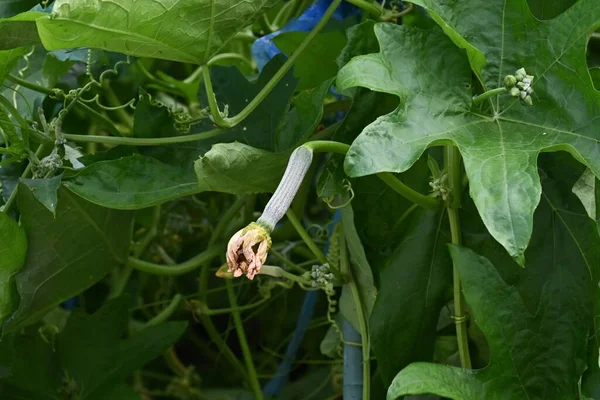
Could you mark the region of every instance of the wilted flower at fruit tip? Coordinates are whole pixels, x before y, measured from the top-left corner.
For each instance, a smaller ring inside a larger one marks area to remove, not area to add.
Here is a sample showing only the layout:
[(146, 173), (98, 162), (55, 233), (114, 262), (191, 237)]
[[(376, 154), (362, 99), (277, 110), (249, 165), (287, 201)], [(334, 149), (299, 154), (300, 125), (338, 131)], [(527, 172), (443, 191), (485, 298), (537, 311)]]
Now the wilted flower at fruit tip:
[(233, 235), (228, 244), (226, 257), (229, 270), (235, 277), (240, 277), (242, 274), (246, 274), (247, 278), (252, 280), (256, 274), (260, 273), (260, 268), (265, 262), (272, 243), (269, 232), (261, 225), (254, 222)]

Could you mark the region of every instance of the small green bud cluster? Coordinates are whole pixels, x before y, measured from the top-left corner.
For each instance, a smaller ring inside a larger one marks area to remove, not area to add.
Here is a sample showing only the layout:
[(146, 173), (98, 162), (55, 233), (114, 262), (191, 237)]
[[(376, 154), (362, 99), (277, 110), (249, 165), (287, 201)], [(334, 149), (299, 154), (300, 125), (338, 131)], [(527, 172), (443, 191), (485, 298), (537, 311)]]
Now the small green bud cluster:
[(33, 167), (33, 177), (36, 179), (40, 179), (49, 177), (54, 175), (55, 172), (63, 166), (62, 157), (58, 154), (56, 152), (52, 152), (51, 154), (41, 159), (38, 164)]
[[(55, 141), (55, 147), (49, 155), (36, 162), (32, 170), (33, 178), (36, 179), (40, 179), (52, 177), (59, 169), (63, 167), (63, 159), (65, 156), (65, 144), (68, 142), (62, 137), (58, 137)], [(60, 122), (56, 123), (54, 121), (49, 124), (50, 129), (54, 129), (57, 135), (60, 135)]]
[(311, 270), (310, 275), (313, 287), (318, 288), (316, 287), (324, 288), (326, 292), (328, 291), (332, 291), (334, 286), (333, 282), (335, 278), (328, 263), (321, 265), (314, 265)]
[(531, 95), (533, 92), (532, 83), (533, 85), (534, 76), (527, 74), (524, 68), (522, 68), (516, 71), (515, 75), (507, 75), (504, 80), (505, 88), (509, 90), (511, 96), (521, 98), (519, 99), (529, 106), (533, 104)]
[(432, 191), (437, 198), (441, 198), (443, 201), (447, 201), (449, 196), (450, 190), (448, 186), (447, 178), (447, 174), (443, 173), (439, 178), (433, 178), (429, 184), (432, 189)]

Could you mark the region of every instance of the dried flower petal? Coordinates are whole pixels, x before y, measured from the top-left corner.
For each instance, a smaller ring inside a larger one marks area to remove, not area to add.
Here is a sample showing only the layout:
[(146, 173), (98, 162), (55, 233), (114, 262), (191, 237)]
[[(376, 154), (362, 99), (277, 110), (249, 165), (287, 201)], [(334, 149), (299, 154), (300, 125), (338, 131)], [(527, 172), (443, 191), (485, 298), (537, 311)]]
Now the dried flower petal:
[(252, 280), (256, 274), (260, 273), (260, 269), (266, 260), (271, 244), (271, 239), (269, 234), (265, 228), (256, 223), (252, 223), (232, 236), (229, 242), (226, 255), (229, 271), (235, 277), (239, 277), (243, 274), (246, 274), (247, 278)]

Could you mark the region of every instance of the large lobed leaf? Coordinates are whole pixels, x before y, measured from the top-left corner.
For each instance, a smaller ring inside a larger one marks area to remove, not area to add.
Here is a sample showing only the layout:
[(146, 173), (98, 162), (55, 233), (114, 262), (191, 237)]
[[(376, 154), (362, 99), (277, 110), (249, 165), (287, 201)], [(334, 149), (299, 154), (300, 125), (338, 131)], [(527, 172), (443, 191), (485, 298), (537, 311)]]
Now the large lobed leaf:
[(27, 254), (24, 267), (15, 277), (16, 285), (20, 298), (19, 307), (3, 326), (4, 332), (13, 331), (37, 321), (53, 307), (88, 288), (105, 276), (108, 272), (126, 259), (129, 250), (133, 213), (102, 208), (79, 198), (64, 188), (59, 190), (56, 216), (37, 200), (27, 186), (20, 184), (18, 204), (22, 216), (21, 221), (28, 238)]
[[(599, 299), (600, 237), (592, 221), (575, 195), (571, 193), (571, 188), (577, 177), (577, 164), (572, 161), (566, 164), (558, 157), (546, 157), (542, 160), (544, 189), (540, 207), (536, 210), (534, 235), (527, 253), (529, 264), (525, 269), (518, 267), (499, 245), (490, 240), (481, 224), (467, 215), (464, 221), (465, 242), (485, 257), (465, 248), (452, 246), (451, 254), (461, 276), (466, 299), (472, 310), (473, 319), (485, 334), (491, 353), (489, 366), (475, 371), (439, 365), (420, 363), (412, 364), (398, 374), (388, 392), (389, 399), (408, 393), (433, 393), (455, 399), (571, 399), (576, 397), (579, 381), (582, 380), (586, 394), (597, 386), (598, 369), (597, 364)], [(595, 351), (586, 355), (587, 344)]]
[(52, 15), (36, 20), (40, 37), (46, 49), (51, 50), (79, 47), (97, 48), (142, 57), (148, 57), (203, 64), (222, 49), (225, 44), (239, 31), (251, 24), (255, 19), (277, 3), (277, 0), (246, 0), (242, 1), (206, 0), (127, 0), (113, 1), (91, 0), (56, 0)]
[[(429, 145), (455, 143), (462, 153), (470, 185), (470, 193), (489, 231), (522, 265), (525, 261), (523, 255), (531, 236), (533, 213), (540, 200), (541, 190), (537, 168), (537, 156), (542, 151), (567, 150), (590, 166), (595, 175), (600, 176), (599, 138), (600, 124), (600, 94), (594, 88), (587, 68), (585, 54), (588, 34), (600, 23), (600, 4), (593, 0), (582, 0), (552, 20), (540, 21), (531, 16), (525, 0), (456, 0), (441, 2), (424, 0), (417, 3), (428, 7), (448, 37), (439, 30), (426, 31), (382, 23), (374, 27), (381, 49), (379, 53), (354, 58), (338, 74), (338, 86), (343, 89), (358, 86), (397, 95), (402, 103), (399, 108), (368, 126), (353, 144), (346, 158), (345, 169), (350, 176), (360, 176), (385, 171), (401, 172), (407, 170)], [(497, 96), (480, 107), (474, 107), (471, 98), (471, 75), (469, 64), (486, 90), (502, 86), (504, 77), (522, 67), (535, 76), (533, 106), (526, 107), (508, 95)], [(466, 49), (467, 54), (452, 44)]]

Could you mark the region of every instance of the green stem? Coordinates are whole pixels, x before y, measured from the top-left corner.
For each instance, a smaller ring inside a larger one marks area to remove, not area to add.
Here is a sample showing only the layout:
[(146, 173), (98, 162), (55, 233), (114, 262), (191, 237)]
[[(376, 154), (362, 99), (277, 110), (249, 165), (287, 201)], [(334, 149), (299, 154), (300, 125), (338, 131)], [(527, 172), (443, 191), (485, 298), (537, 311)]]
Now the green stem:
[(472, 101), (474, 105), (479, 104), (488, 99), (496, 95), (498, 95), (507, 91), (508, 90), (504, 87), (500, 87), (495, 89), (489, 90), (485, 92), (478, 96), (474, 97)]
[(350, 3), (354, 5), (367, 12), (376, 18), (382, 17), (383, 11), (381, 8), (374, 4), (363, 0), (346, 0)]
[(273, 23), (274, 26), (284, 26), (289, 20), (294, 11), (295, 6), (298, 0), (294, 1), (292, 0), (285, 3), (274, 18)]
[(227, 290), (230, 304), (232, 308), (232, 314), (236, 331), (238, 336), (239, 343), (241, 347), (246, 366), (251, 387), (257, 400), (263, 400), (264, 398), (261, 389), (260, 382), (257, 375), (251, 351), (248, 344), (241, 316), (238, 309), (236, 293), (235, 292), (231, 280), (226, 280)]
[(242, 305), (244, 306), (239, 306), (235, 309), (231, 307), (227, 308), (214, 309), (210, 309), (207, 307), (202, 308), (200, 312), (207, 315), (212, 316), (218, 315), (229, 314), (235, 311), (245, 311), (250, 310), (256, 308), (260, 306), (270, 299), (270, 296), (261, 298), (260, 300), (250, 304)]
[(439, 201), (433, 197), (424, 195), (407, 186), (390, 172), (383, 172), (376, 175), (392, 189), (407, 199), (425, 208), (434, 209), (439, 207), (440, 205)]
[(224, 132), (222, 129), (214, 129), (204, 132), (195, 134), (169, 137), (159, 138), (143, 138), (121, 137), (85, 135), (63, 134), (66, 139), (75, 142), (99, 143), (117, 145), (140, 146), (156, 146), (189, 142), (208, 139), (219, 135)]
[(292, 224), (302, 239), (309, 248), (317, 258), (322, 264), (326, 264), (328, 261), (324, 254), (314, 242), (308, 233), (304, 228), (302, 224), (298, 218), (291, 209), (288, 209), (286, 213), (288, 219)]
[(165, 321), (172, 316), (177, 309), (182, 299), (182, 295), (178, 293), (173, 298), (167, 307), (166, 307), (158, 314), (146, 323), (144, 327), (156, 326)]
[(262, 265), (260, 273), (262, 275), (266, 275), (278, 278), (284, 278), (292, 281), (302, 285), (309, 286), (311, 285), (311, 281), (308, 280), (301, 277), (288, 272), (281, 268), (276, 266)]
[(220, 254), (223, 250), (223, 246), (219, 245), (213, 245), (208, 247), (205, 251), (180, 264), (172, 265), (167, 265), (157, 264), (141, 260), (134, 257), (128, 257), (127, 266), (150, 274), (164, 276), (178, 276), (192, 271), (196, 269), (210, 261)]
[[(447, 206), (448, 215), (451, 233), (451, 239), (452, 243), (457, 245), (461, 244), (461, 233), (458, 209), (460, 206), (460, 196), (462, 187), (461, 183), (460, 154), (457, 147), (451, 146), (446, 146), (445, 157), (445, 162), (449, 177), (448, 181), (452, 197)], [(463, 368), (472, 368), (468, 345), (468, 338), (466, 322), (466, 316), (464, 310), (464, 299), (462, 293), (460, 277), (455, 264), (453, 270), (454, 320), (456, 327), (459, 357)]]
[(318, 140), (314, 141), (310, 141), (302, 145), (314, 152), (327, 152), (345, 155), (350, 150), (350, 146), (344, 143), (332, 141)]
[[(377, 173), (378, 177), (395, 191), (409, 200), (424, 207), (433, 209), (439, 207), (439, 201), (432, 197), (424, 195), (407, 186), (401, 181), (395, 177), (392, 173), (387, 172)], [(310, 149), (314, 152), (330, 152), (345, 155), (351, 146), (343, 143), (332, 141), (312, 141), (304, 144), (302, 145)]]
[[(113, 124), (111, 120), (96, 111), (84, 103), (80, 102), (77, 102), (76, 106), (83, 111), (91, 116), (95, 120), (103, 125), (114, 135), (121, 136), (121, 134), (117, 127)], [(57, 94), (55, 91), (46, 87), (38, 85), (20, 78), (14, 75), (8, 74), (7, 79), (23, 87), (49, 96)], [(60, 93), (64, 96), (64, 93)]]
[(292, 268), (300, 273), (302, 273), (306, 272), (304, 269), (284, 256), (284, 255), (277, 251), (272, 248), (269, 252), (272, 255), (278, 259), (282, 262), (287, 266)]
[(363, 365), (363, 400), (369, 400), (370, 396), (370, 381), (371, 377), (370, 366), (370, 340), (366, 312), (363, 306), (358, 286), (353, 276), (348, 257), (345, 235), (340, 234), (340, 271), (350, 288), (355, 305), (358, 319), (361, 338)]
[(310, 32), (294, 52), (263, 88), (247, 106), (236, 116), (230, 118), (222, 117), (218, 107), (210, 78), (210, 73), (208, 68), (203, 68), (204, 83), (211, 113), (216, 125), (225, 128), (230, 128), (237, 125), (250, 115), (262, 102), (270, 93), (293, 66), (296, 61), (315, 37), (325, 26), (341, 2), (341, 0), (333, 0), (321, 19)]
[(254, 70), (255, 68), (254, 64), (247, 58), (240, 54), (236, 53), (223, 53), (215, 56), (210, 59), (207, 64), (208, 66), (212, 66), (220, 61), (229, 60), (236, 60), (241, 61), (248, 65), (250, 68)]

